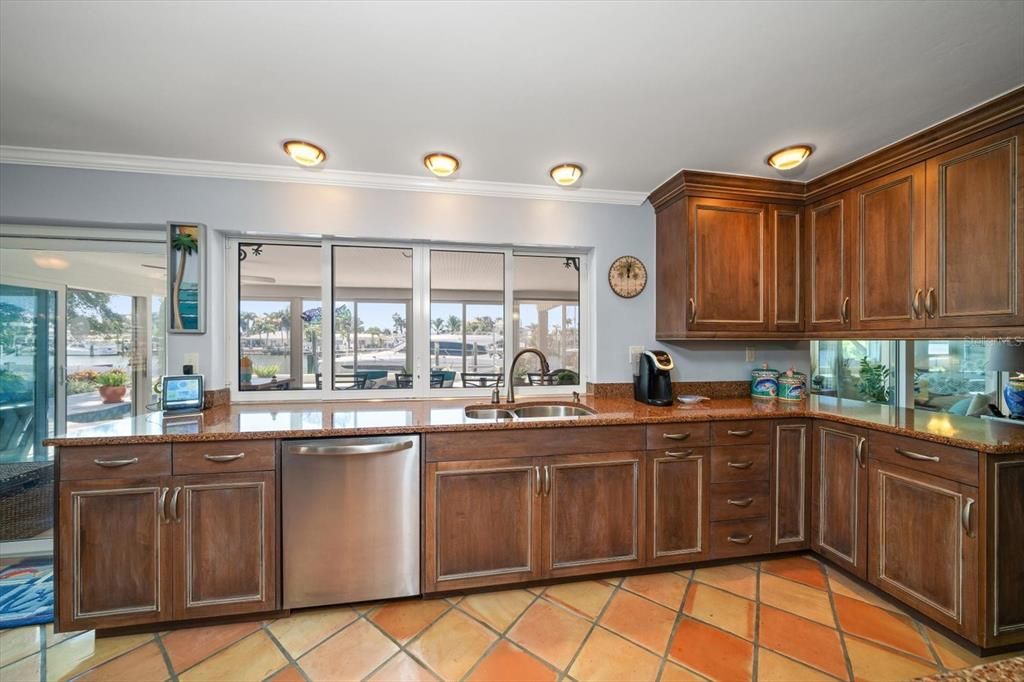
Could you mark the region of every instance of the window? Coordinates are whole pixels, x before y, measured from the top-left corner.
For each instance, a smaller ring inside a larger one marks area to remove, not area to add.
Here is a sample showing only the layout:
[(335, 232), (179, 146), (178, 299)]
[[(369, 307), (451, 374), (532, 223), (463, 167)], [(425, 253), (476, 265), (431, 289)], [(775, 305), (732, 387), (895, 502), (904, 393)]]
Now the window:
[(443, 250), (431, 250), (430, 255), (430, 388), (491, 388), (504, 385), (504, 254), (499, 252), (474, 252)]
[(913, 342), (913, 372), (914, 406), (921, 409), (972, 416), (989, 413), (988, 404), (1000, 404), (999, 373), (988, 370), (988, 361), (991, 343), (986, 341), (952, 340), (918, 340)]
[(290, 245), (243, 242), (239, 244), (238, 292), (238, 390), (245, 392), (314, 390), (320, 387), (321, 377), (318, 348), (320, 344), (320, 307), (321, 281), (319, 270), (320, 247), (312, 245)]
[(512, 354), (528, 347), (540, 349), (549, 360), (549, 373), (542, 373), (538, 359), (528, 354), (520, 362), (513, 381), (528, 393), (560, 393), (587, 380), (580, 375), (584, 360), (582, 324), (587, 314), (580, 298), (588, 259), (581, 253), (539, 251), (519, 254), (512, 248), (369, 243), (257, 241), (237, 240), (237, 307), (237, 340), (229, 346), (230, 362), (239, 368), (233, 385), (240, 400), (277, 399), (316, 392), (319, 398), (368, 398), (388, 390), (396, 397), (424, 397), (432, 395), (485, 395), (508, 382), (506, 344)]
[(811, 342), (811, 369), (810, 392), (816, 394), (893, 405), (897, 404), (898, 380), (897, 342), (869, 340), (822, 340)]

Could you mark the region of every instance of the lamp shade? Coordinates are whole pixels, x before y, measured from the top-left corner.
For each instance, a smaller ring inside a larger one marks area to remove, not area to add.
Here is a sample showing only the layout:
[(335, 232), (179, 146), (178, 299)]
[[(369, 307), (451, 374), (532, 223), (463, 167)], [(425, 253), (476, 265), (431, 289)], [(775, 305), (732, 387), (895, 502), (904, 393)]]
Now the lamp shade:
[(1020, 342), (996, 342), (992, 344), (989, 355), (989, 369), (995, 371), (1024, 372), (1024, 343)]

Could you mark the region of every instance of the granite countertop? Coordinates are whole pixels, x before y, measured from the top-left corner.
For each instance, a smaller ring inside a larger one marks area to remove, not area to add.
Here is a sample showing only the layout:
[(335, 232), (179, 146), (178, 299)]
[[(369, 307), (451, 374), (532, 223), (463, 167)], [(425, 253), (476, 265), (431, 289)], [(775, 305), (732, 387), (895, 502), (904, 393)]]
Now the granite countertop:
[[(581, 403), (597, 411), (597, 415), (574, 418), (510, 421), (468, 419), (463, 412), (466, 405), (481, 405), (480, 398), (428, 400), (379, 400), (232, 404), (205, 411), (201, 416), (167, 417), (158, 412), (82, 428), (44, 442), (48, 445), (105, 445), (276, 438), (314, 438), (318, 437), (487, 430), (504, 430), (769, 418), (804, 417), (822, 418), (997, 454), (1024, 452), (1024, 427), (987, 420), (816, 396), (794, 403), (736, 398), (715, 399), (691, 406), (655, 407), (620, 398), (608, 398), (583, 395)], [(569, 403), (564, 398), (520, 400), (518, 404)]]

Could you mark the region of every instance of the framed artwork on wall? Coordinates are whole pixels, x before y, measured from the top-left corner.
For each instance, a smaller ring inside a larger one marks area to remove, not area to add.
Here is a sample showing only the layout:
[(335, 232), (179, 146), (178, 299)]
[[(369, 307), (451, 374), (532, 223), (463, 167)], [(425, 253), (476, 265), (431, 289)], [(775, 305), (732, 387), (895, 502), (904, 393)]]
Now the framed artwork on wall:
[(169, 309), (168, 332), (179, 334), (204, 334), (206, 325), (206, 253), (207, 247), (205, 225), (194, 223), (168, 223), (167, 246), (167, 273)]

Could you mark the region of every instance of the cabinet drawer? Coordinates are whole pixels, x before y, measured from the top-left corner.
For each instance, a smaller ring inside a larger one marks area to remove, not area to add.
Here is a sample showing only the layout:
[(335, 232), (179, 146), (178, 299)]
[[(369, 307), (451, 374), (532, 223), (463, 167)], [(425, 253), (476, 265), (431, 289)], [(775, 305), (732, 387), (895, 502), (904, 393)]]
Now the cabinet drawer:
[(173, 451), (173, 471), (174, 475), (274, 470), (276, 462), (275, 453), (275, 442), (271, 440), (252, 440), (247, 441), (205, 442), (175, 444)]
[(641, 425), (620, 425), (616, 426), (560, 427), (513, 430), (480, 431), (426, 434), (424, 440), (426, 462), (456, 461), (556, 455), (638, 451), (643, 449), (645, 428)]
[(652, 450), (662, 448), (675, 448), (679, 446), (694, 446), (705, 445), (709, 443), (710, 435), (709, 423), (678, 423), (647, 425), (646, 430), (646, 448)]
[(59, 472), (60, 480), (74, 480), (147, 477), (167, 475), (171, 474), (171, 446), (167, 444), (149, 444), (142, 445), (61, 447), (59, 451)]
[(713, 557), (762, 554), (769, 551), (769, 523), (768, 518), (716, 522), (711, 524), (711, 534), (710, 547)]
[(769, 481), (742, 481), (729, 483), (719, 483), (711, 485), (711, 507), (710, 516), (712, 521), (719, 521), (763, 517), (767, 517), (769, 506)]
[(871, 432), (867, 441), (867, 453), (869, 458), (894, 464), (944, 478), (977, 486), (979, 480), (977, 452), (931, 442), (884, 433)]
[(746, 420), (742, 421), (714, 422), (711, 426), (712, 443), (717, 445), (764, 443), (770, 443), (771, 422), (767, 420)]
[(711, 483), (741, 481), (767, 481), (769, 472), (769, 445), (752, 445), (745, 446), (713, 447), (711, 451)]

